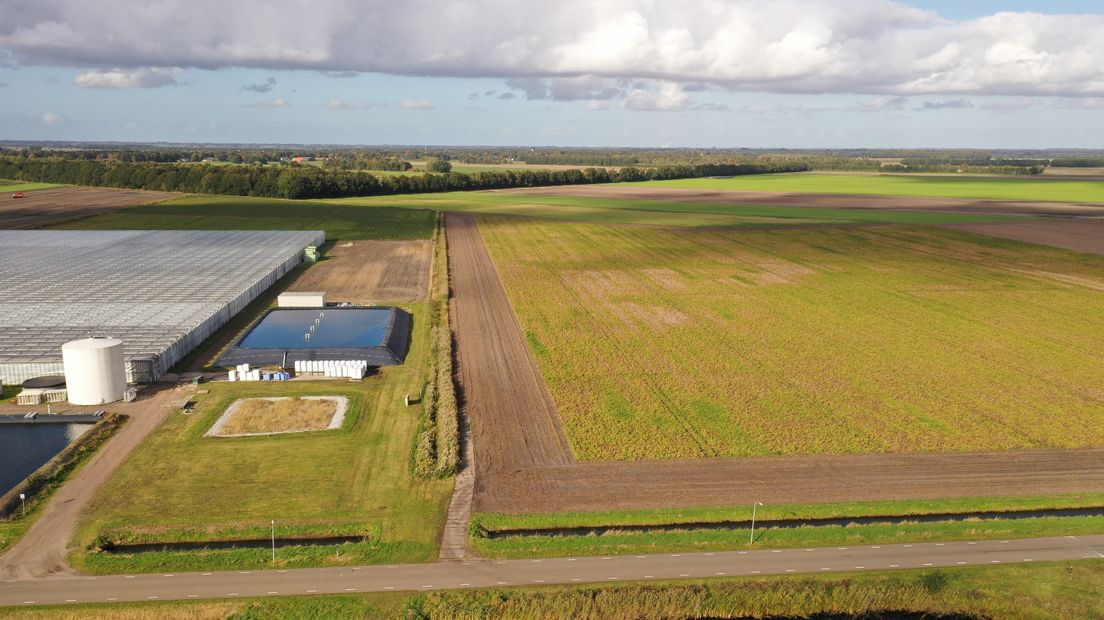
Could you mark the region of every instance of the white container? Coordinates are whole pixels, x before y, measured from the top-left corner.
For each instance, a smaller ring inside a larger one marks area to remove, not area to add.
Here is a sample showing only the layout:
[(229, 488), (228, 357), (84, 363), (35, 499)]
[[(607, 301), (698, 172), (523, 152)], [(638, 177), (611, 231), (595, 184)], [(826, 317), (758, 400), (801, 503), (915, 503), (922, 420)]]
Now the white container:
[(76, 405), (99, 405), (122, 400), (127, 387), (122, 341), (114, 338), (89, 338), (65, 343), (62, 347), (63, 364), (69, 403)]
[(228, 381), (234, 382), (237, 381), (237, 371), (235, 370), (229, 370), (228, 373)]

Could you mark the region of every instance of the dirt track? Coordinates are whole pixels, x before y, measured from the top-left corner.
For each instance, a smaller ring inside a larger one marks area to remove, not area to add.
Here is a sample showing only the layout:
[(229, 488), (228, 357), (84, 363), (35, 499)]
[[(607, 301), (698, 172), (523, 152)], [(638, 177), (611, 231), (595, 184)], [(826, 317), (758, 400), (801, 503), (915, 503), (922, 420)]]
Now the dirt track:
[(1060, 219), (1040, 221), (975, 223), (951, 225), (947, 227), (961, 230), (998, 237), (1057, 247), (1094, 254), (1104, 255), (1104, 219), (1077, 218), (1079, 219)]
[(508, 513), (549, 512), (735, 504), (756, 500), (773, 503), (851, 501), (885, 499), (1024, 495), (1077, 492), (1104, 492), (1104, 449), (985, 453), (853, 455), (846, 456), (729, 458), (625, 462), (575, 462), (558, 421), (556, 413), (494, 265), (471, 216), (450, 214), (447, 219), (453, 290), (453, 328), (457, 336), (458, 374), (474, 432), (476, 472), (475, 511)]
[(293, 291), (327, 291), (328, 301), (373, 304), (384, 302), (408, 302), (420, 300), (426, 292), (431, 246), (428, 240), (410, 241), (358, 241), (341, 243), (330, 248), (326, 253), (327, 258), (311, 267), (286, 290)]
[(573, 458), (554, 407), (498, 274), (472, 216), (448, 213), (446, 221), (453, 295), (450, 315), (457, 342), (458, 376), (470, 420), (475, 452), (477, 506), (479, 496), (489, 491), (481, 487), (492, 479), (482, 473), (527, 467), (571, 464)]
[(108, 212), (157, 202), (180, 196), (172, 193), (105, 188), (67, 186), (63, 187), (26, 191), (23, 199), (13, 199), (8, 195), (0, 196), (0, 228), (7, 229), (37, 228)]
[(898, 211), (934, 211), (969, 214), (1075, 216), (1104, 216), (1104, 204), (986, 200), (957, 198), (906, 196), (799, 193), (724, 190), (703, 190), (679, 188), (629, 186), (615, 185), (566, 186), (497, 190), (502, 193), (525, 195), (548, 195), (650, 201), (769, 205), (796, 207), (871, 209)]

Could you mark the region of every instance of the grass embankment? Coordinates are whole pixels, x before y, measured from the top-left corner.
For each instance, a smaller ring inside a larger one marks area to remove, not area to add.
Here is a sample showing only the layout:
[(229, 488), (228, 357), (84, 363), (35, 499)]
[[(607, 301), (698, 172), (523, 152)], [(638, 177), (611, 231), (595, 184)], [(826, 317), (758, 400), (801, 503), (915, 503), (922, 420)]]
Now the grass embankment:
[[(472, 546), (482, 555), (495, 558), (546, 557), (601, 554), (607, 555), (691, 551), (715, 551), (760, 548), (777, 548), (900, 543), (934, 541), (998, 539), (1099, 533), (1104, 531), (1104, 517), (1049, 517), (1018, 519), (888, 523), (841, 526), (813, 526), (794, 528), (770, 528), (771, 519), (813, 519), (878, 516), (913, 516), (952, 513), (970, 513), (1094, 507), (1104, 506), (1104, 494), (1072, 494), (1035, 497), (966, 498), (797, 505), (760, 505), (754, 544), (749, 543), (749, 528), (719, 529), (694, 528), (694, 524), (713, 524), (750, 521), (752, 514), (750, 505), (715, 507), (523, 515), (475, 514), (470, 528)], [(487, 532), (542, 528), (572, 528), (608, 527), (612, 529), (599, 535), (487, 537)], [(650, 531), (616, 530), (620, 526), (656, 526)]]
[(333, 596), (294, 597), (225, 601), (162, 602), (54, 607), (26, 607), (11, 611), (13, 617), (82, 620), (100, 618), (131, 620), (157, 619), (339, 618), (398, 617), (413, 618), (552, 619), (603, 620), (607, 618), (665, 619), (670, 618), (807, 618), (820, 613), (836, 618), (1021, 618), (1028, 620), (1049, 620), (1053, 618), (1094, 618), (1104, 616), (1104, 600), (1099, 595), (1104, 576), (1104, 562), (1091, 560), (1078, 562), (832, 575), (789, 576), (674, 582), (488, 589), (484, 590)]
[(0, 389), (0, 401), (7, 401), (15, 398), (22, 391), (22, 387), (19, 385), (3, 385)]
[(1032, 177), (984, 176), (819, 174), (813, 173), (787, 173), (779, 174), (715, 178), (701, 178), (646, 182), (626, 185), (637, 185), (715, 190), (741, 190), (754, 191), (913, 196), (1007, 200), (1069, 202), (1104, 202), (1104, 187), (1099, 181)]
[(186, 197), (61, 224), (56, 228), (88, 230), (111, 229), (134, 230), (325, 230), (327, 241), (371, 239), (426, 239), (432, 234), (435, 215), (432, 211), (388, 208), (368, 209), (331, 202), (282, 200), (276, 199), (203, 195)]
[(554, 400), (576, 458), (587, 460), (728, 456), (961, 451), (1086, 447), (1104, 445), (1104, 407), (1098, 395), (1104, 380), (1104, 317), (1097, 310), (1104, 301), (1104, 257), (926, 227), (843, 228), (713, 231), (668, 230), (486, 218), (479, 224)]
[[(429, 561), (437, 556), (437, 541), (451, 490), (450, 481), (415, 481), (408, 466), (418, 419), (417, 409), (404, 407), (403, 395), (417, 392), (423, 384), (429, 345), (424, 304), (406, 308), (414, 314), (414, 333), (405, 365), (384, 368), (363, 382), (321, 381), (208, 384), (209, 394), (198, 395), (195, 414), (175, 413), (140, 446), (101, 491), (78, 526), (73, 563), (79, 569), (95, 573), (256, 568), (272, 566), (266, 549), (244, 549), (198, 552), (152, 552), (129, 555), (95, 552), (96, 545), (153, 542), (172, 542), (266, 538), (273, 518), (276, 522), (276, 538), (363, 534), (368, 542), (331, 547), (289, 547), (279, 550), (276, 567), (365, 563)], [(212, 438), (202, 436), (230, 403), (243, 397), (345, 395), (350, 401), (343, 429), (309, 433), (235, 438)]]
[(459, 419), (457, 398), (453, 374), (453, 344), (449, 321), (449, 270), (446, 238), (443, 218), (439, 216), (435, 234), (430, 283), (429, 301), (431, 328), (431, 353), (428, 379), (421, 397), (421, 416), (413, 459), (413, 470), (419, 478), (444, 477), (454, 474), (459, 464)]
[(447, 193), (337, 199), (323, 202), (371, 207), (394, 207), (522, 216), (573, 221), (615, 224), (638, 224), (658, 226), (764, 226), (826, 224), (881, 224), (886, 223), (929, 224), (1008, 220), (1003, 216), (973, 215), (931, 212), (881, 211), (866, 209), (843, 209), (698, 202), (578, 197), (574, 196), (533, 195), (510, 192), (451, 192)]
[[(0, 497), (0, 513), (7, 512), (8, 518), (0, 520), (0, 554), (16, 543), (39, 516), (54, 493), (104, 444), (111, 438), (126, 421), (126, 417), (113, 414), (106, 416), (69, 446), (9, 492)], [(28, 496), (24, 507), (18, 499), (19, 492)]]
[(22, 192), (40, 189), (47, 189), (56, 187), (60, 187), (60, 185), (49, 183), (40, 183), (16, 181), (0, 179), (0, 193), (15, 192)]

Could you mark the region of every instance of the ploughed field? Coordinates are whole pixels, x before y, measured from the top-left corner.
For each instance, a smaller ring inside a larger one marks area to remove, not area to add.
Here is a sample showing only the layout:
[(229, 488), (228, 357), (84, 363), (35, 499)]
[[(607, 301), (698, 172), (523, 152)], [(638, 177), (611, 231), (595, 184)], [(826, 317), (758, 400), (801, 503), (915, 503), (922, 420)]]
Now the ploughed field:
[(681, 457), (963, 451), (1086, 447), (1104, 445), (1104, 357), (1104, 258), (940, 229), (912, 227), (715, 231), (668, 230), (486, 218), (479, 224), (550, 392), (576, 459), (660, 459)]
[[(67, 186), (58, 186), (42, 183), (0, 182), (0, 228), (11, 229), (36, 228), (166, 200), (178, 195), (172, 193), (122, 189)], [(25, 196), (17, 199), (11, 198), (11, 193), (22, 192)]]
[(367, 241), (338, 242), (325, 252), (325, 258), (303, 274), (289, 287), (288, 291), (325, 291), (330, 301), (364, 304), (378, 304), (382, 302), (410, 302), (422, 299), (426, 293), (431, 244), (428, 240), (396, 241), (375, 240)]

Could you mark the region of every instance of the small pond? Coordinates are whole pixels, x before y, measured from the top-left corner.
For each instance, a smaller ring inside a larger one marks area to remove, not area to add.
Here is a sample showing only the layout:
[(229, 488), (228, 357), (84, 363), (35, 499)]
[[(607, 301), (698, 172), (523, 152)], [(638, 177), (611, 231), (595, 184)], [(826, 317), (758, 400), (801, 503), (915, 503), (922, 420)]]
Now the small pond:
[(6, 493), (91, 428), (94, 424), (88, 423), (35, 422), (37, 423), (8, 423), (0, 424), (0, 495)]

